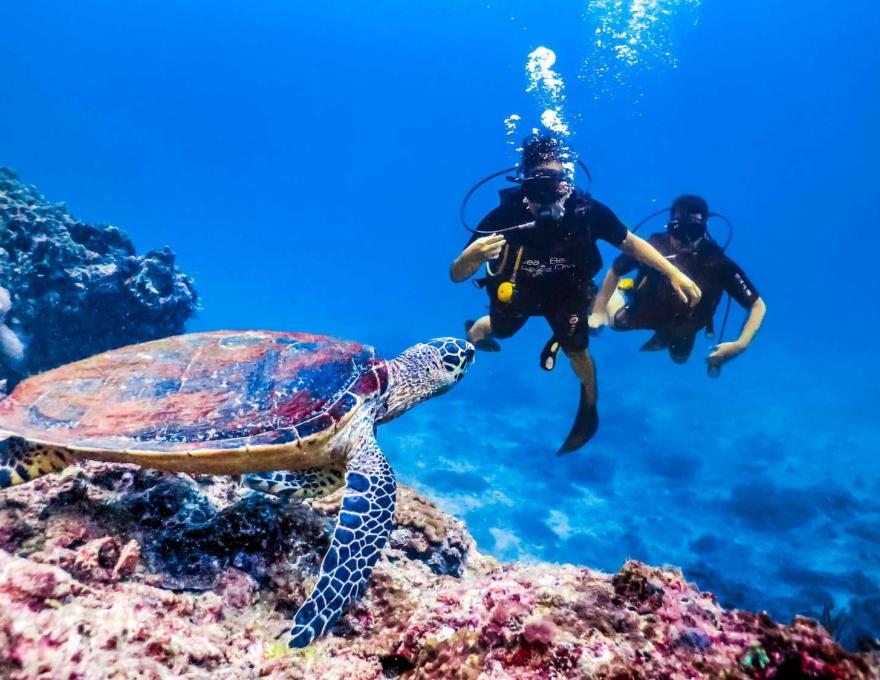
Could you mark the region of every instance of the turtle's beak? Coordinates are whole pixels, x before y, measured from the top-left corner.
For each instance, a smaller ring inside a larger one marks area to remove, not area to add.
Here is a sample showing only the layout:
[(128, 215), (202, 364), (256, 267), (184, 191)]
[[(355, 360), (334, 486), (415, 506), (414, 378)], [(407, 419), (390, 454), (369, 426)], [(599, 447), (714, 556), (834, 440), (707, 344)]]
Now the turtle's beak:
[(466, 371), (474, 361), (476, 354), (474, 346), (469, 341), (453, 338), (441, 338), (430, 341), (428, 344), (439, 349), (441, 362), (445, 371), (451, 379), (449, 387), (463, 378)]

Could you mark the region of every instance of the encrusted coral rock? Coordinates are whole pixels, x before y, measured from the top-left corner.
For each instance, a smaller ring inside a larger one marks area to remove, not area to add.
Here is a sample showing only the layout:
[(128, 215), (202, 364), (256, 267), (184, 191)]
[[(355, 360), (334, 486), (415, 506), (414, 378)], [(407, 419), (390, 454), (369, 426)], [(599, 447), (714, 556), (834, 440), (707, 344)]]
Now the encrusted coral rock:
[(854, 680), (880, 677), (877, 656), (844, 652), (814, 620), (798, 618), (790, 625), (778, 625), (765, 615), (723, 610), (709, 593), (700, 592), (677, 571), (629, 562), (614, 576), (572, 566), (500, 564), (479, 554), (464, 525), (406, 487), (400, 487), (396, 529), (362, 599), (354, 604), (331, 633), (304, 650), (290, 651), (279, 637), (313, 582), (339, 505), (337, 498), (292, 505), (244, 489), (231, 479), (163, 474), (87, 461), (58, 475), (50, 475), (0, 493), (0, 677), (15, 680), (73, 678), (302, 679), (459, 678), (500, 679), (605, 678), (611, 680), (724, 678), (728, 680), (800, 678)]
[(23, 355), (0, 362), (0, 380), (9, 379), (11, 384), (22, 376), (51, 368), (112, 348), (180, 333), (195, 310), (197, 297), (191, 280), (174, 265), (174, 254), (167, 248), (138, 256), (130, 239), (115, 226), (93, 226), (74, 219), (61, 204), (50, 204), (34, 187), (23, 184), (12, 171), (0, 167), (0, 285), (8, 290), (12, 303), (5, 322), (14, 335), (0, 329), (7, 358), (17, 337), (26, 340)]

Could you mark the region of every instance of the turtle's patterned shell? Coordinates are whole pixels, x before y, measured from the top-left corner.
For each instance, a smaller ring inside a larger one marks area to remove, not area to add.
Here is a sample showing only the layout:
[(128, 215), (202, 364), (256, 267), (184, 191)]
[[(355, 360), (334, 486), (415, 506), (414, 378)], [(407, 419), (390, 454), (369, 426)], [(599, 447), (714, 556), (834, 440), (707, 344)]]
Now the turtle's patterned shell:
[(0, 430), (34, 441), (86, 451), (125, 451), (144, 454), (236, 449), (282, 445), (332, 432), (366, 399), (387, 389), (387, 366), (370, 347), (325, 336), (291, 333), (254, 331), (221, 331), (177, 336), (106, 352), (24, 380), (0, 405)]

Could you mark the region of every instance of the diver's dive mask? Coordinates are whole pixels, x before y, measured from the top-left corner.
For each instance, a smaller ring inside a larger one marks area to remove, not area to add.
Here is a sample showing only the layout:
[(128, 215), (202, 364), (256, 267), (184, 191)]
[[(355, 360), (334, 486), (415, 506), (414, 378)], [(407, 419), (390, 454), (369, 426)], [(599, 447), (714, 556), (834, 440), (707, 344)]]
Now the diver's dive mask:
[(702, 213), (686, 213), (674, 211), (672, 215), (672, 219), (667, 225), (667, 230), (669, 234), (683, 242), (688, 243), (693, 243), (699, 240), (705, 236), (707, 230), (708, 214)]
[(563, 171), (543, 169), (522, 179), (521, 187), (523, 196), (538, 207), (535, 214), (537, 226), (557, 223), (565, 214), (564, 202), (571, 193), (571, 187), (565, 180)]

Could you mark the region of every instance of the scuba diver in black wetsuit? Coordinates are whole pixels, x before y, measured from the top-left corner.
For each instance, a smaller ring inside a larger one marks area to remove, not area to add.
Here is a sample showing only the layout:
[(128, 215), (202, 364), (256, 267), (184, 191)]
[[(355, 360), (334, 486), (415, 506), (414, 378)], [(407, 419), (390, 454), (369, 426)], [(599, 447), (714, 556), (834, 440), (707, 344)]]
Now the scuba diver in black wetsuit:
[[(696, 306), (685, 305), (663, 279), (627, 255), (618, 256), (606, 275), (589, 318), (590, 329), (597, 329), (606, 324), (616, 330), (646, 329), (656, 331), (643, 347), (642, 351), (658, 351), (667, 349), (674, 363), (683, 363), (689, 358), (697, 332), (711, 326), (713, 317), (722, 295), (726, 292), (750, 313), (737, 340), (718, 344), (707, 358), (711, 371), (745, 351), (762, 323), (767, 307), (755, 287), (742, 270), (707, 233), (707, 224), (710, 214), (707, 202), (698, 196), (684, 195), (675, 200), (670, 210), (671, 218), (666, 231), (650, 235), (648, 242), (698, 284), (702, 292), (702, 298)], [(638, 272), (626, 297), (619, 291), (621, 276), (637, 268)]]
[(536, 134), (526, 139), (523, 146), (520, 186), (503, 191), (501, 204), (482, 220), (463, 252), (452, 264), (450, 275), (454, 282), (466, 281), (486, 262), (488, 276), (478, 282), (489, 293), (489, 314), (466, 325), (468, 339), (480, 350), (499, 351), (498, 338), (508, 338), (517, 332), (531, 316), (544, 316), (553, 330), (553, 341), (563, 349), (581, 383), (581, 400), (575, 424), (559, 453), (576, 450), (592, 437), (598, 426), (595, 368), (588, 351), (587, 317), (595, 291), (593, 279), (603, 264), (595, 241), (603, 239), (666, 277), (671, 288), (686, 306), (698, 304), (701, 294), (698, 286), (646, 242), (628, 231), (608, 207), (577, 189), (567, 180), (562, 161), (565, 148), (555, 136)]

